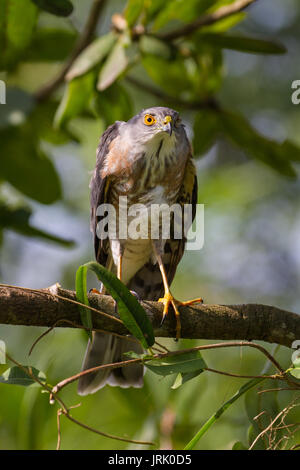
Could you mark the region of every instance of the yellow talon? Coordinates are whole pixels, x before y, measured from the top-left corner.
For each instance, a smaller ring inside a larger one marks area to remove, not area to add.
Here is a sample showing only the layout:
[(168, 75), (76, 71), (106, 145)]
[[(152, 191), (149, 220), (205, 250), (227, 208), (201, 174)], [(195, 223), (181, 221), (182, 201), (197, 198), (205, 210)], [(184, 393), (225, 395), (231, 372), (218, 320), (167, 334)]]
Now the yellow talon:
[(93, 288), (89, 290), (89, 293), (101, 295), (101, 292), (98, 290), (94, 288)]
[(176, 321), (176, 339), (177, 341), (180, 337), (181, 333), (181, 328), (180, 313), (178, 309), (178, 307), (191, 305), (195, 303), (202, 303), (204, 299), (200, 298), (199, 298), (188, 301), (183, 302), (176, 300), (173, 296), (170, 291), (166, 291), (163, 298), (161, 298), (157, 301), (163, 303), (164, 307), (163, 312), (161, 324), (163, 324), (164, 321), (166, 316), (167, 316), (170, 304), (172, 304), (175, 313)]
[(188, 300), (190, 301), (178, 302), (183, 306), (187, 306), (199, 303), (203, 303), (203, 298), (195, 298), (197, 299)]

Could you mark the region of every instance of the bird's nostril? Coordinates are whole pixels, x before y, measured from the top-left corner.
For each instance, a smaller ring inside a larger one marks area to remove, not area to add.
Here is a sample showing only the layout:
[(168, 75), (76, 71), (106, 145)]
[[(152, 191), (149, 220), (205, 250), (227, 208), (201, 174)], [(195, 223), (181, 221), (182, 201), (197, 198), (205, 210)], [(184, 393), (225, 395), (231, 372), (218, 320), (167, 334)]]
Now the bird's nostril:
[(164, 124), (169, 124), (167, 123), (172, 122), (172, 120), (171, 116), (167, 115), (164, 120)]

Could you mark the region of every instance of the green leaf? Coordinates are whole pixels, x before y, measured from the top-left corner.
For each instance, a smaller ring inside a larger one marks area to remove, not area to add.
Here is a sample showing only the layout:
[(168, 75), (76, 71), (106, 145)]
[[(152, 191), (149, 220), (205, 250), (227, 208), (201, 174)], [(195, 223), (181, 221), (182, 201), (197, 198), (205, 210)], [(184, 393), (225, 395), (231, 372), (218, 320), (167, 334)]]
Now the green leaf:
[[(0, 383), (12, 385), (31, 386), (29, 385), (37, 384), (37, 382), (27, 374), (24, 370), (17, 366), (7, 369), (0, 377)], [(33, 367), (29, 366), (22, 366), (27, 369), (29, 373), (32, 372), (33, 376), (37, 378), (42, 382), (46, 382), (46, 377), (44, 373)]]
[[(7, 106), (0, 106), (0, 134), (2, 155), (0, 169), (0, 176), (26, 195), (40, 202), (48, 204), (53, 202), (61, 197), (61, 190), (59, 178), (52, 163), (45, 154), (41, 152), (39, 139), (46, 139), (61, 143), (67, 142), (72, 137), (65, 132), (55, 132), (52, 126), (53, 113), (56, 105), (52, 102), (35, 105), (32, 95), (16, 88), (7, 88)], [(38, 236), (43, 236), (42, 232), (38, 233), (32, 226), (31, 234)]]
[(125, 37), (120, 37), (112, 49), (100, 71), (97, 87), (98, 90), (101, 91), (107, 88), (126, 70), (130, 63), (134, 54), (135, 50), (135, 45), (126, 43)]
[[(84, 265), (79, 267), (76, 273), (76, 283), (75, 281), (76, 289), (76, 296), (77, 300), (83, 304), (89, 305), (87, 293), (87, 267), (88, 266)], [(79, 305), (79, 309), (82, 323), (88, 329), (87, 333), (90, 339), (92, 339), (91, 328), (92, 330), (92, 318), (91, 311)]]
[(124, 13), (124, 16), (126, 20), (129, 27), (131, 27), (135, 24), (139, 17), (142, 12), (144, 5), (144, 0), (128, 0)]
[(300, 367), (299, 367), (292, 369), (290, 372), (291, 375), (298, 379), (300, 379)]
[(212, 25), (205, 26), (202, 28), (202, 32), (225, 32), (228, 30), (232, 28), (245, 19), (247, 13), (243, 12), (239, 12), (219, 20), (214, 23), (210, 24)]
[(274, 42), (255, 38), (248, 37), (241, 35), (218, 34), (214, 33), (201, 33), (197, 34), (197, 39), (201, 44), (204, 42), (212, 45), (216, 47), (235, 50), (243, 52), (259, 54), (282, 54), (286, 52), (285, 46), (279, 43)]
[(147, 353), (139, 354), (134, 351), (126, 351), (128, 352), (124, 352), (123, 355), (124, 356), (128, 357), (132, 359), (143, 359), (143, 360), (151, 358), (153, 356), (151, 356)]
[(295, 368), (300, 368), (300, 351), (299, 349), (294, 352), (292, 357), (293, 357), (292, 361)]
[(12, 228), (17, 232), (22, 234), (23, 235), (33, 238), (40, 238), (58, 244), (62, 246), (71, 248), (74, 247), (75, 242), (72, 240), (63, 238), (50, 233), (40, 229), (32, 226), (30, 224), (26, 226), (20, 226), (16, 225), (11, 227)]
[(15, 231), (25, 236), (42, 238), (62, 245), (68, 247), (74, 244), (71, 240), (67, 240), (44, 231), (39, 229), (35, 227), (30, 224), (30, 218), (33, 212), (27, 207), (10, 207), (4, 203), (0, 202), (0, 227), (6, 229), (10, 229)]
[(300, 350), (296, 351), (293, 354), (293, 358), (292, 360), (294, 368), (289, 371), (291, 375), (298, 379), (300, 379)]
[(86, 74), (76, 78), (67, 84), (65, 90), (64, 94), (56, 113), (54, 120), (54, 124), (56, 128), (61, 128), (71, 119), (78, 115), (87, 108), (91, 98), (94, 87), (95, 77), (95, 72), (92, 70)]
[(121, 319), (127, 328), (135, 337), (141, 341), (142, 345), (146, 348), (151, 347), (154, 343), (155, 340), (152, 325), (145, 311), (134, 295), (132, 295), (128, 289), (115, 275), (99, 264), (95, 262), (90, 262), (85, 266), (94, 271), (98, 278), (104, 285), (110, 294), (116, 301), (118, 305), (118, 312)]
[(7, 39), (9, 43), (9, 46), (13, 46), (17, 50), (24, 50), (29, 44), (31, 40), (35, 25), (36, 25), (38, 9), (32, 4), (30, 0), (8, 0), (6, 22), (6, 29)]
[(147, 24), (152, 21), (161, 10), (165, 7), (166, 1), (167, 0), (153, 0), (145, 2), (144, 1), (145, 5), (144, 16), (143, 20), (143, 24)]
[(12, 67), (18, 60), (21, 56), (24, 50), (28, 47), (31, 42), (38, 15), (38, 8), (29, 0), (1, 0), (0, 11), (2, 18), (2, 23), (0, 19), (0, 46), (3, 52), (0, 61), (0, 68), (4, 69)]
[(51, 143), (55, 145), (61, 145), (66, 143), (70, 141), (79, 142), (78, 137), (71, 132), (70, 130), (66, 129), (54, 129), (53, 122), (54, 118), (58, 105), (59, 104), (55, 101), (48, 100), (38, 104), (34, 109), (30, 116), (29, 121), (31, 128), (40, 139)]
[(32, 42), (24, 58), (24, 61), (31, 62), (43, 62), (62, 61), (66, 59), (72, 51), (77, 38), (77, 34), (71, 31), (59, 29), (48, 29), (44, 28), (36, 31), (33, 37)]
[(142, 64), (151, 79), (170, 95), (178, 96), (180, 93), (185, 91), (190, 92), (192, 85), (190, 78), (188, 74), (185, 61), (179, 57), (175, 60), (167, 60), (162, 57), (147, 54), (142, 57)]
[(157, 16), (154, 25), (154, 31), (161, 28), (168, 23), (173, 20), (179, 20), (183, 22), (188, 22), (192, 21), (196, 18), (202, 14), (215, 3), (216, 0), (212, 1), (212, 0), (174, 0), (170, 2), (165, 2), (164, 8), (162, 8), (160, 12)]
[[(276, 170), (280, 173), (290, 177), (295, 177), (296, 173), (290, 162), (290, 157), (286, 149), (293, 145), (287, 142), (280, 144), (273, 140), (266, 138), (253, 128), (244, 117), (236, 113), (226, 111), (222, 111), (221, 118), (225, 135), (236, 145), (244, 151), (250, 156), (261, 161)], [(294, 146), (294, 151), (292, 157), (296, 158), (296, 146)]]
[(194, 92), (199, 98), (203, 97), (205, 98), (219, 90), (222, 84), (223, 76), (223, 59), (222, 50), (221, 50), (203, 42), (197, 44), (196, 49), (191, 52), (193, 52), (194, 62), (192, 70), (190, 73), (191, 79), (193, 83)]
[(290, 161), (296, 162), (300, 162), (300, 150), (299, 146), (288, 140), (287, 140), (280, 144), (280, 146), (281, 150), (284, 155), (288, 155)]
[(180, 354), (163, 358), (158, 359), (154, 359), (149, 361), (145, 364), (151, 371), (159, 375), (165, 376), (176, 373), (187, 374), (193, 373), (197, 371), (197, 373), (201, 373), (206, 366), (205, 362), (202, 357), (200, 351), (192, 351), (192, 352)]
[(174, 55), (174, 51), (171, 45), (155, 37), (151, 36), (143, 35), (139, 41), (139, 47), (142, 53), (156, 56), (161, 57), (168, 60)]
[(8, 87), (6, 90), (6, 105), (4, 106), (0, 105), (0, 129), (11, 126), (11, 125), (20, 123), (24, 121), (26, 117), (28, 117), (32, 110), (34, 106), (34, 100), (33, 96), (26, 92), (18, 88)]
[(11, 127), (0, 130), (1, 151), (2, 155), (0, 169), (0, 177), (7, 181), (27, 196), (44, 204), (50, 204), (57, 200), (61, 197), (61, 189), (59, 177), (52, 162), (40, 149), (34, 132), (29, 123), (19, 126)]
[(131, 334), (141, 341), (142, 345), (146, 348), (151, 347), (155, 341), (152, 325), (144, 310), (136, 298), (132, 295), (128, 289), (116, 276), (101, 265), (95, 262), (89, 262), (79, 268), (80, 271), (84, 268), (91, 270), (94, 272), (110, 294), (116, 301), (118, 305), (118, 312), (121, 319)]
[(208, 419), (196, 434), (189, 442), (185, 447), (184, 450), (193, 450), (199, 441), (208, 430), (232, 404), (236, 401), (249, 390), (257, 385), (265, 379), (263, 377), (258, 379), (253, 379), (247, 382), (228, 400)]
[(217, 111), (206, 109), (198, 112), (195, 117), (193, 129), (194, 133), (193, 142), (193, 146), (195, 155), (201, 155), (208, 151), (213, 144), (221, 130), (222, 126), (219, 120), (219, 115)]
[(118, 120), (122, 120), (127, 121), (133, 114), (133, 108), (132, 101), (129, 96), (125, 89), (118, 84), (119, 83), (115, 83), (105, 90), (101, 92), (95, 92), (93, 102), (93, 108), (97, 116), (105, 120), (106, 125), (108, 126)]
[(111, 32), (95, 40), (87, 47), (83, 51), (77, 58), (69, 71), (66, 76), (67, 80), (72, 80), (75, 78), (84, 74), (103, 61), (107, 56), (113, 47), (116, 41), (117, 37), (113, 32)]
[(18, 88), (7, 87), (6, 92), (6, 100), (7, 102), (5, 106), (0, 106), (0, 128), (22, 125), (25, 126), (32, 135), (32, 139), (35, 143), (40, 139), (53, 143), (57, 145), (63, 144), (71, 140), (78, 142), (78, 138), (68, 130), (62, 130), (54, 129), (53, 124), (54, 115), (57, 108), (57, 102), (49, 100), (36, 104), (33, 96)]
[(5, 27), (6, 11), (8, 3), (8, 0), (0, 0), (0, 35), (2, 35), (4, 31)]
[(238, 441), (233, 445), (232, 450), (248, 450), (248, 449), (242, 442)]
[(171, 388), (173, 389), (177, 389), (178, 388), (188, 381), (196, 377), (201, 374), (204, 370), (205, 369), (200, 369), (193, 372), (187, 373), (178, 373), (173, 384)]
[(61, 16), (66, 17), (70, 15), (73, 11), (73, 6), (70, 0), (32, 0), (38, 7), (48, 12), (57, 16)]

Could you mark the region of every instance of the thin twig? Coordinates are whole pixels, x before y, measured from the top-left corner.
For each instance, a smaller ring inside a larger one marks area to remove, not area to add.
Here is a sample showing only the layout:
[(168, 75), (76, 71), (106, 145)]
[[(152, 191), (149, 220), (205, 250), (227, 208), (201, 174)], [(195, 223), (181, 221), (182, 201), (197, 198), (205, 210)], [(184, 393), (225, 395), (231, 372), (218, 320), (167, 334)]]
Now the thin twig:
[(244, 375), (231, 373), (218, 370), (211, 368), (206, 367), (202, 369), (210, 372), (231, 377), (240, 378), (246, 378), (250, 379), (263, 378), (277, 380), (281, 378), (277, 375), (279, 374), (271, 375)]
[[(83, 428), (102, 436), (116, 440), (132, 443), (143, 445), (154, 445), (154, 443), (149, 441), (139, 441), (112, 435), (95, 429), (77, 420), (70, 415), (69, 410), (73, 407), (67, 407), (63, 401), (57, 394), (57, 393), (46, 384), (39, 380), (32, 372), (10, 356), (11, 355), (6, 354), (7, 358), (26, 373), (30, 378), (36, 382), (45, 390), (50, 393), (50, 403), (56, 401), (60, 404), (61, 408), (61, 413), (65, 416), (71, 421)], [(57, 441), (60, 445), (60, 436)], [(59, 433), (60, 431), (60, 424), (59, 426)]]
[(71, 67), (75, 60), (84, 49), (89, 45), (93, 38), (101, 13), (106, 2), (106, 0), (94, 0), (89, 13), (86, 23), (80, 36), (68, 60), (66, 61), (61, 70), (56, 77), (37, 91), (34, 96), (37, 101), (41, 102), (47, 100), (52, 93), (62, 84), (67, 73)]
[(298, 397), (293, 400), (292, 404), (290, 404), (278, 413), (276, 416), (265, 429), (258, 434), (254, 440), (249, 448), (249, 450), (252, 450), (259, 439), (265, 435), (273, 426), (276, 421), (289, 410), (293, 403), (294, 404), (298, 399), (299, 401), (300, 397)]
[[(68, 324), (74, 328), (82, 329), (86, 331), (90, 331), (90, 329), (82, 325), (79, 325), (67, 319), (59, 319), (50, 327), (37, 338), (32, 345), (28, 353), (28, 356), (30, 356), (34, 348), (42, 338), (43, 338), (54, 329), (61, 323), (65, 323)], [(100, 329), (93, 329), (93, 331), (111, 335), (115, 336), (119, 338), (124, 339), (124, 335), (121, 335), (117, 333), (106, 330)], [(139, 343), (139, 341), (135, 338), (131, 336), (126, 336), (126, 339), (135, 343)]]
[(220, 109), (219, 105), (213, 97), (209, 97), (200, 101), (193, 101), (193, 102), (180, 99), (178, 96), (174, 97), (169, 95), (157, 88), (148, 83), (143, 82), (136, 78), (131, 76), (126, 76), (125, 80), (132, 85), (144, 91), (149, 94), (153, 95), (164, 103), (173, 106), (177, 106), (181, 108), (195, 111), (208, 108), (216, 110)]
[(58, 450), (60, 449), (61, 441), (61, 434), (60, 421), (60, 417), (62, 413), (62, 409), (60, 407), (57, 411), (57, 443), (56, 450)]
[(256, 1), (257, 0), (238, 0), (234, 2), (234, 3), (220, 7), (219, 9), (209, 14), (204, 15), (200, 17), (194, 21), (183, 26), (175, 30), (163, 33), (155, 35), (161, 39), (171, 41), (183, 37), (187, 36), (191, 34), (202, 27), (210, 25), (218, 21), (228, 17), (243, 10)]
[[(97, 366), (89, 369), (84, 370), (78, 373), (63, 380), (53, 387), (53, 393), (57, 393), (61, 390), (66, 386), (78, 380), (82, 377), (101, 370), (109, 369), (113, 369), (130, 366), (130, 365), (143, 362), (143, 360), (139, 358), (135, 358), (137, 359), (132, 359), (115, 363), (106, 364)], [(153, 356), (153, 359), (162, 356), (161, 354), (157, 354)]]
[(155, 344), (161, 348), (165, 350), (165, 352), (170, 352), (170, 350), (164, 345), (160, 343), (156, 340), (155, 339)]
[[(118, 368), (123, 367), (127, 367), (133, 364), (141, 363), (145, 363), (150, 360), (163, 358), (173, 356), (175, 356), (191, 352), (202, 350), (235, 347), (243, 347), (241, 346), (251, 347), (260, 350), (277, 369), (279, 372), (275, 378), (288, 381), (284, 370), (272, 355), (264, 348), (260, 345), (252, 342), (229, 342), (227, 343), (220, 343), (198, 346), (192, 348), (168, 352), (154, 355), (150, 358), (139, 358), (122, 361), (114, 363), (100, 365), (89, 369), (84, 370), (74, 375), (63, 380), (53, 387), (53, 392), (57, 393), (66, 386), (78, 380), (82, 377), (101, 370)], [(274, 378), (275, 376), (266, 376), (262, 375), (254, 378)], [(209, 369), (212, 371), (222, 373), (221, 371), (217, 371), (213, 369)], [(236, 377), (244, 378), (245, 377), (236, 375)], [(225, 375), (229, 375), (231, 374), (223, 373)]]
[(297, 444), (292, 446), (289, 450), (295, 450), (299, 448), (300, 448), (300, 443)]
[(261, 394), (270, 392), (285, 391), (290, 391), (299, 390), (299, 388), (295, 387), (284, 387), (280, 388), (273, 388), (261, 390), (256, 393)]
[(70, 415), (68, 413), (67, 418), (70, 420), (74, 423), (90, 431), (100, 435), (104, 437), (110, 438), (114, 440), (117, 440), (125, 442), (143, 445), (154, 445), (154, 443), (150, 441), (140, 441), (132, 439), (115, 436), (98, 430), (87, 425), (77, 420)]

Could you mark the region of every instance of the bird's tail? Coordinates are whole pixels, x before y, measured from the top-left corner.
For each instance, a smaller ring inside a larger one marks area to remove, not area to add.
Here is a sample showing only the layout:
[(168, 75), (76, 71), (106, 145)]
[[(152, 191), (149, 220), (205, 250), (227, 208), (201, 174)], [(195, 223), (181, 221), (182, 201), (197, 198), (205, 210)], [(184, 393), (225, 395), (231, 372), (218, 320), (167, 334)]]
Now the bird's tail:
[[(89, 369), (101, 365), (114, 363), (126, 360), (125, 352), (133, 351), (139, 354), (144, 353), (140, 344), (129, 339), (116, 337), (116, 336), (97, 332), (93, 334), (92, 342), (89, 340), (84, 359), (82, 370)], [(80, 378), (78, 385), (78, 391), (79, 395), (87, 395), (95, 392), (108, 384), (112, 386), (119, 386), (123, 388), (134, 387), (139, 388), (143, 386), (143, 381), (144, 367), (140, 364), (134, 364), (132, 365), (113, 369), (109, 368), (85, 375)]]

